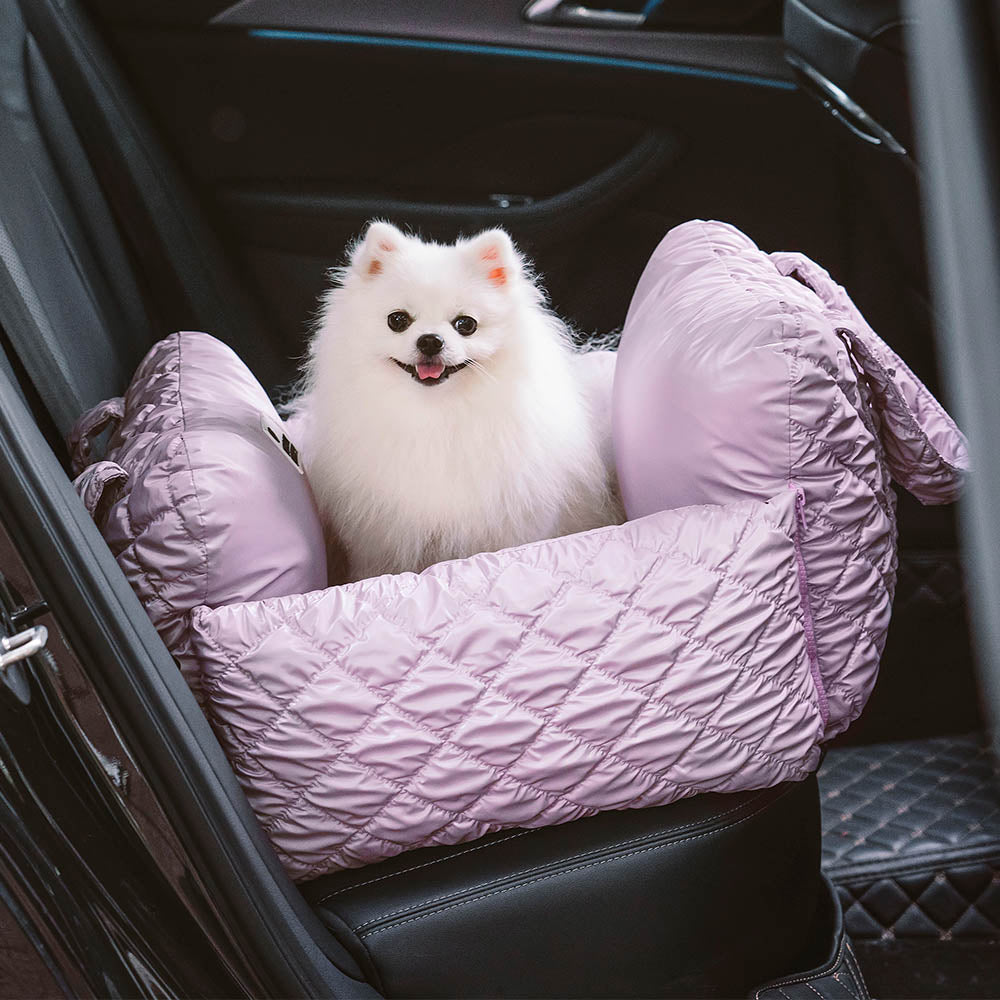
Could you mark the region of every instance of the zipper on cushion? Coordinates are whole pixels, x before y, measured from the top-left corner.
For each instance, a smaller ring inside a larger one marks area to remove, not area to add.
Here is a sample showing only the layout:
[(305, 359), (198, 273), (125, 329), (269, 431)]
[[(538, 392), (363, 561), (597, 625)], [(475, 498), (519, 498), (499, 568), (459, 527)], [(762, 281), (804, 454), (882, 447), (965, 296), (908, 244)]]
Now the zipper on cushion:
[(808, 579), (802, 549), (803, 540), (807, 529), (805, 510), (806, 503), (804, 491), (797, 483), (789, 482), (789, 488), (795, 491), (795, 523), (793, 538), (796, 561), (807, 653), (811, 673), (816, 691), (818, 705), (824, 729), (829, 722), (829, 706), (823, 678), (820, 670)]

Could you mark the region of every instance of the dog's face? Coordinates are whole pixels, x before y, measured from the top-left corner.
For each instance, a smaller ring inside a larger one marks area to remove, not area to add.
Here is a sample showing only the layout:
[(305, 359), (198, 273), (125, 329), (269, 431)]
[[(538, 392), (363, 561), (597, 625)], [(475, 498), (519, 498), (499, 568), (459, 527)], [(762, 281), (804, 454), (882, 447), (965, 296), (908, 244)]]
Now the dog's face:
[(340, 347), (373, 364), (390, 366), (400, 377), (427, 389), (480, 372), (489, 372), (491, 362), (517, 335), (516, 311), (527, 302), (534, 302), (537, 294), (508, 235), (498, 228), (448, 246), (426, 243), (383, 222), (373, 222), (354, 251), (338, 292), (338, 305), (345, 309), (340, 329), (353, 341), (349, 346), (341, 340)]

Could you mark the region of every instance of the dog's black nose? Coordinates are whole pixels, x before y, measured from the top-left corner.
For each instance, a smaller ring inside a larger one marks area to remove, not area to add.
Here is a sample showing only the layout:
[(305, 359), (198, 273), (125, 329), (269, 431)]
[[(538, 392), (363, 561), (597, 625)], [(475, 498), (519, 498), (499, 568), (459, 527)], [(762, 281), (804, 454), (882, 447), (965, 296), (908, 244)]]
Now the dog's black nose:
[(416, 341), (416, 348), (428, 357), (432, 357), (438, 354), (442, 349), (444, 345), (444, 341), (439, 336), (432, 334), (422, 334)]

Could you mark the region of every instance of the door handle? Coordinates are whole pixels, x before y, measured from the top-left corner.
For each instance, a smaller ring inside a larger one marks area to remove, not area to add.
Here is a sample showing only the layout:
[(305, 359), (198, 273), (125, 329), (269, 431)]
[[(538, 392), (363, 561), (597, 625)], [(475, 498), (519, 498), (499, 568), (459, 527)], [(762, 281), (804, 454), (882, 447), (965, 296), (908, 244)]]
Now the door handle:
[(880, 147), (894, 154), (906, 156), (907, 151), (890, 132), (877, 122), (839, 87), (829, 80), (809, 63), (793, 51), (786, 51), (785, 59), (795, 70), (804, 89), (818, 99), (824, 108), (839, 122), (860, 139), (874, 146)]
[[(647, 9), (658, 6), (658, 0), (651, 0), (642, 10), (637, 12), (613, 9), (606, 7), (593, 7), (570, 0), (532, 0), (523, 10), (523, 18), (531, 23), (570, 26), (583, 26), (616, 29), (633, 29), (642, 27), (647, 19)], [(607, 0), (612, 4), (614, 0)]]

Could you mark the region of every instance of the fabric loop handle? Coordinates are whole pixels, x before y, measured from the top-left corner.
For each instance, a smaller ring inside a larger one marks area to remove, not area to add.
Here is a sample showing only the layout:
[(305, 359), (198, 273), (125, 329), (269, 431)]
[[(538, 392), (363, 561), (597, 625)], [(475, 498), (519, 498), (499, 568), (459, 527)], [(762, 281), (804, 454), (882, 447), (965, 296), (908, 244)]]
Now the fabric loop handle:
[(78, 476), (91, 464), (94, 440), (108, 428), (117, 429), (124, 416), (124, 401), (122, 397), (115, 397), (101, 402), (80, 416), (69, 433), (67, 440), (73, 476)]

